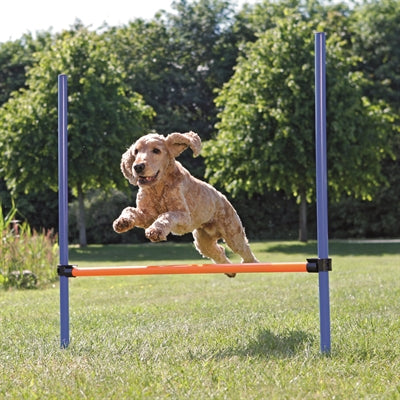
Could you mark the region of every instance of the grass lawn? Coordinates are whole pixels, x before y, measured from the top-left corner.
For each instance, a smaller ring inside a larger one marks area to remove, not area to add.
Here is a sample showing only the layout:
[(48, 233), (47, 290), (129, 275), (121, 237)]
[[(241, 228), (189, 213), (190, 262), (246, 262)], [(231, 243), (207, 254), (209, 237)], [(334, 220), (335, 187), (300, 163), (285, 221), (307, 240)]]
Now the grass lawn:
[[(41, 290), (19, 291), (0, 291), (0, 399), (293, 399), (400, 399), (400, 243), (364, 243), (331, 241), (330, 254), (333, 260), (333, 270), (330, 274), (332, 338), (332, 352), (330, 356), (320, 355), (319, 347), (318, 274), (240, 274), (234, 279), (219, 275), (100, 277), (70, 279), (70, 307), (71, 343), (68, 349), (59, 349), (59, 284)], [(163, 243), (126, 246), (91, 246), (83, 250), (73, 246), (70, 251), (70, 262), (83, 266), (184, 263), (201, 262), (192, 244)], [(257, 256), (262, 261), (301, 261), (316, 256), (316, 243), (282, 242), (258, 242), (251, 245)]]

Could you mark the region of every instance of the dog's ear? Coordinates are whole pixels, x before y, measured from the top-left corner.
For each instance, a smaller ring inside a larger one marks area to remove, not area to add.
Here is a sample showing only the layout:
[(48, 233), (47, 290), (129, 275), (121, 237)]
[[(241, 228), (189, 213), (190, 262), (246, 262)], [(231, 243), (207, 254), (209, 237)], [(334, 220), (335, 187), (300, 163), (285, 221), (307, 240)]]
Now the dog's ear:
[(135, 158), (132, 153), (132, 147), (131, 147), (122, 155), (121, 162), (120, 167), (121, 165), (121, 170), (124, 176), (131, 184), (136, 185), (137, 185), (137, 181), (138, 179), (133, 175), (132, 171), (132, 167), (135, 160)]
[(192, 149), (194, 157), (196, 157), (200, 154), (201, 148), (201, 140), (199, 136), (194, 132), (190, 131), (185, 133), (172, 133), (167, 136), (166, 141), (167, 146), (171, 154), (175, 157), (179, 156), (183, 151), (189, 147)]

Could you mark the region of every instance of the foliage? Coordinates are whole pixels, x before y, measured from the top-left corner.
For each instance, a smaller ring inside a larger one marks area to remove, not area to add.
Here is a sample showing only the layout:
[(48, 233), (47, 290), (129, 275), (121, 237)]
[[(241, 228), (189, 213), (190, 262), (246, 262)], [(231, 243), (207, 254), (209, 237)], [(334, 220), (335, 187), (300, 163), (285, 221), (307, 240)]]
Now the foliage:
[(26, 75), (26, 71), (34, 62), (34, 53), (43, 49), (50, 40), (50, 34), (45, 32), (44, 32), (37, 35), (36, 39), (32, 39), (32, 35), (25, 34), (18, 40), (0, 43), (0, 106), (7, 101), (13, 91), (16, 91), (25, 87)]
[[(220, 275), (77, 278), (70, 281), (71, 343), (69, 349), (59, 350), (58, 287), (27, 293), (0, 291), (0, 396), (6, 400), (29, 398), (74, 400), (78, 398), (99, 399), (273, 399), (398, 399), (400, 392), (398, 374), (400, 363), (399, 281), (400, 277), (398, 243), (364, 243), (334, 242), (330, 244), (334, 270), (330, 273), (332, 332), (332, 354), (328, 357), (319, 355), (318, 276), (310, 274), (241, 274), (233, 280)], [(85, 256), (86, 266), (98, 265), (99, 248), (108, 264), (138, 260), (132, 256), (145, 253), (146, 258), (139, 259), (145, 265), (153, 259), (174, 258), (172, 252), (178, 249), (181, 263), (197, 261), (198, 257), (192, 245), (172, 245), (163, 243), (131, 246), (92, 246), (77, 251)], [(258, 258), (273, 261), (299, 261), (316, 253), (316, 243), (305, 245), (296, 242), (251, 243)], [(77, 256), (70, 260), (83, 266), (83, 257)]]
[(18, 92), (5, 104), (0, 112), (0, 134), (3, 139), (0, 144), (0, 152), (3, 154), (0, 171), (5, 178), (9, 187), (14, 190), (36, 191), (47, 186), (57, 191), (57, 107), (57, 75), (64, 72), (69, 78), (68, 128), (69, 132), (69, 184), (75, 195), (82, 197), (87, 190), (100, 187), (106, 189), (124, 181), (119, 171), (119, 162), (121, 154), (128, 145), (143, 133), (152, 115), (151, 107), (145, 105), (140, 95), (127, 92), (123, 81), (124, 73), (116, 56), (97, 34), (91, 32), (81, 27), (78, 31), (64, 32), (53, 44), (50, 49), (37, 54), (36, 65), (29, 70), (27, 82), (29, 89)]
[(398, 113), (400, 110), (400, 94), (398, 89), (400, 85), (400, 72), (398, 67), (400, 62), (400, 2), (397, 0), (372, 0), (356, 7), (355, 11), (351, 18), (354, 31), (357, 33), (353, 39), (353, 49), (360, 58), (358, 68), (368, 76), (370, 85), (365, 88), (367, 95), (371, 98), (386, 100)]
[(140, 19), (132, 22), (127, 26), (105, 34), (112, 43), (124, 65), (130, 87), (141, 94), (147, 103), (151, 105), (156, 112), (153, 128), (163, 134), (177, 131), (194, 130), (204, 138), (209, 138), (215, 122), (216, 110), (213, 102), (215, 88), (220, 87), (231, 76), (237, 53), (235, 36), (231, 30), (232, 8), (227, 0), (203, 0), (192, 2), (181, 0), (173, 3), (174, 12), (169, 14), (161, 13), (148, 23)]
[(19, 218), (29, 222), (30, 227), (40, 232), (43, 228), (46, 230), (53, 229), (57, 229), (58, 225), (58, 193), (49, 188), (34, 192), (34, 191), (27, 193), (15, 191), (12, 197), (5, 182), (0, 180), (0, 203), (3, 207), (5, 213), (12, 209), (14, 204), (18, 210)]
[[(68, 73), (70, 92), (70, 201), (76, 196), (91, 209), (87, 218), (89, 240), (108, 240), (108, 222), (96, 229), (93, 216), (102, 210), (107, 214), (108, 198), (84, 201), (84, 195), (94, 190), (127, 189), (118, 167), (121, 152), (141, 133), (151, 128), (163, 133), (193, 129), (205, 140), (215, 134), (227, 141), (210, 151), (217, 160), (208, 164), (209, 176), (225, 191), (236, 196), (235, 203), (250, 236), (269, 237), (286, 233), (293, 238), (294, 201), (314, 201), (313, 60), (312, 32), (319, 29), (327, 33), (329, 192), (331, 207), (331, 234), (366, 236), (399, 235), (397, 208), (387, 204), (397, 204), (399, 175), (399, 54), (400, 1), (390, 0), (344, 3), (301, 0), (263, 0), (235, 12), (229, 0), (176, 0), (171, 13), (161, 11), (149, 20), (134, 19), (127, 26), (105, 27), (100, 32), (89, 32), (79, 21), (68, 31), (53, 35), (51, 31), (25, 35), (18, 40), (0, 44), (0, 115), (0, 201), (8, 211), (12, 198), (30, 226), (39, 229), (57, 226), (56, 187), (56, 78), (59, 73)], [(181, 160), (195, 176), (203, 178), (205, 166), (202, 159), (183, 153)], [(80, 233), (84, 231), (85, 216), (79, 218)], [(74, 215), (72, 233), (76, 240)], [(151, 121), (152, 107), (156, 117)]]
[[(236, 36), (232, 29), (234, 13), (230, 2), (225, 0), (203, 0), (192, 2), (182, 0), (173, 3), (174, 13), (159, 12), (150, 22), (137, 19), (125, 26), (105, 32), (104, 37), (111, 43), (123, 65), (126, 72), (126, 82), (132, 90), (141, 94), (146, 102), (157, 112), (151, 128), (162, 134), (167, 134), (171, 132), (192, 130), (197, 132), (203, 140), (210, 138), (216, 119), (217, 110), (214, 103), (215, 88), (220, 88), (231, 76), (238, 52)], [(204, 176), (204, 166), (200, 158), (193, 159), (189, 154), (184, 153), (180, 160), (197, 176)]]
[(3, 208), (0, 206), (0, 233), (1, 237), (0, 250), (0, 285), (6, 288), (12, 287), (29, 289), (39, 287), (55, 281), (57, 277), (56, 269), (58, 253), (58, 248), (55, 235), (52, 230), (40, 233), (31, 230), (27, 223), (18, 224), (14, 222), (17, 212), (16, 208), (11, 209), (7, 215), (3, 215)]
[(232, 33), (233, 10), (231, 3), (226, 0), (200, 0), (196, 2), (190, 2), (186, 0), (181, 0), (173, 3), (176, 11), (168, 15), (167, 26), (169, 36), (172, 40), (172, 53), (178, 63), (177, 67), (184, 73), (179, 75), (184, 77), (177, 92), (178, 98), (174, 97), (174, 103), (179, 105), (182, 111), (187, 110), (186, 124), (199, 133), (203, 139), (209, 138), (216, 120), (216, 110), (214, 102), (216, 88), (220, 88), (230, 77), (237, 57), (237, 37)]
[[(282, 191), (267, 191), (263, 194), (254, 194), (250, 199), (244, 191), (240, 193), (234, 198), (230, 199), (240, 217), (245, 229), (247, 237), (251, 240), (265, 240), (294, 239), (298, 238), (298, 214), (295, 200), (286, 196)], [(314, 226), (310, 223), (315, 220), (310, 216), (309, 220), (311, 227)], [(312, 233), (309, 238), (316, 237)], [(312, 208), (312, 204), (308, 207)]]
[(119, 175), (111, 172), (118, 170), (118, 162), (115, 167), (110, 161), (119, 160), (121, 150), (143, 131), (143, 126), (151, 115), (151, 111), (138, 95), (126, 96), (121, 78), (123, 73), (116, 58), (95, 34), (82, 29), (77, 32), (66, 33), (53, 44), (50, 50), (37, 54), (37, 63), (29, 70), (28, 81), (29, 90), (22, 90), (13, 96), (3, 108), (1, 122), (1, 132), (4, 140), (0, 149), (3, 155), (3, 171), (11, 187), (21, 186), (28, 190), (45, 185), (56, 189), (57, 185), (56, 173), (57, 135), (48, 133), (57, 131), (57, 75), (64, 72), (69, 78), (69, 100), (68, 117), (70, 166), (69, 171), (69, 181), (72, 188), (76, 190), (79, 186), (84, 190), (91, 188), (112, 186)]
[[(234, 194), (240, 189), (250, 193), (263, 193), (266, 187), (284, 191), (295, 196), (305, 191), (309, 200), (313, 197), (315, 175), (313, 159), (314, 147), (313, 34), (314, 24), (302, 21), (297, 15), (288, 15), (279, 25), (260, 36), (259, 40), (248, 48), (247, 57), (240, 58), (234, 76), (221, 92), (216, 103), (221, 109), (218, 136), (208, 144), (206, 150), (208, 174), (213, 182), (218, 182)], [(329, 101), (328, 115), (330, 183), (335, 195), (345, 192), (364, 198), (371, 196), (372, 188), (378, 184), (380, 177), (379, 163), (386, 151), (385, 116), (391, 117), (388, 110), (361, 98), (360, 89), (363, 82), (361, 75), (351, 73), (352, 61), (341, 51), (339, 38), (332, 36), (327, 41), (327, 68)], [(362, 166), (358, 171), (353, 169), (355, 165)]]
[(242, 50), (244, 50), (246, 43), (251, 43), (256, 41), (259, 35), (272, 28), (275, 28), (277, 24), (277, 20), (281, 18), (285, 18), (288, 9), (295, 10), (300, 14), (305, 15), (309, 15), (311, 11), (308, 6), (320, 4), (316, 1), (311, 2), (300, 0), (282, 0), (278, 1), (264, 0), (251, 5), (245, 3), (243, 8), (239, 11), (235, 17), (234, 30), (236, 35), (239, 36), (242, 43)]
[[(213, 183), (217, 183), (235, 196), (241, 189), (251, 195), (269, 190), (282, 190), (298, 199), (311, 201), (315, 196), (314, 135), (314, 50), (313, 31), (324, 28), (315, 21), (306, 21), (297, 13), (286, 9), (287, 17), (276, 20), (276, 26), (261, 34), (256, 42), (248, 45), (244, 55), (239, 58), (234, 75), (221, 91), (216, 101), (221, 110), (217, 127), (218, 133), (215, 139), (210, 141), (205, 148), (207, 175)], [(333, 33), (327, 39), (327, 100), (329, 185), (332, 199), (338, 199), (343, 193), (366, 199), (372, 196), (376, 187), (385, 182), (381, 169), (381, 160), (389, 153), (388, 136), (393, 118), (389, 108), (383, 103), (374, 104), (361, 95), (365, 80), (361, 73), (353, 73), (354, 62), (340, 36)]]
[(368, 84), (364, 89), (365, 94), (373, 99), (384, 99), (396, 113), (396, 117), (393, 122), (395, 133), (390, 139), (390, 146), (397, 159), (385, 159), (382, 165), (382, 169), (390, 184), (389, 188), (382, 188), (372, 205), (361, 204), (359, 208), (359, 219), (367, 230), (383, 235), (398, 236), (399, 232), (395, 221), (399, 218), (399, 207), (388, 207), (397, 203), (399, 197), (400, 165), (400, 74), (399, 66), (400, 62), (400, 0), (386, 0), (378, 1), (372, 0), (356, 8), (351, 20), (355, 34), (353, 40), (353, 49), (360, 59), (357, 68), (365, 73), (368, 78)]
[[(374, 197), (373, 201), (365, 201), (347, 196), (343, 197), (337, 204), (331, 204), (329, 211), (331, 237), (342, 238), (356, 237), (365, 238), (400, 237), (400, 231), (399, 225), (400, 215), (400, 208), (396, 206), (400, 197), (400, 187), (399, 160), (387, 159), (383, 161), (382, 167), (389, 184), (379, 190)], [(396, 135), (392, 140), (392, 151), (396, 154), (400, 154), (400, 135)]]
[[(110, 243), (134, 243), (146, 241), (143, 229), (135, 229), (121, 235), (115, 233), (112, 227), (113, 220), (117, 218), (123, 209), (128, 206), (132, 206), (135, 202), (134, 198), (130, 198), (122, 191), (112, 190), (107, 192), (101, 191), (95, 191), (88, 193), (84, 201), (86, 219), (87, 233), (87, 239), (89, 243), (103, 244)], [(78, 223), (79, 211), (79, 206), (76, 200), (69, 205), (69, 237), (71, 243), (76, 243), (79, 236), (79, 227)]]

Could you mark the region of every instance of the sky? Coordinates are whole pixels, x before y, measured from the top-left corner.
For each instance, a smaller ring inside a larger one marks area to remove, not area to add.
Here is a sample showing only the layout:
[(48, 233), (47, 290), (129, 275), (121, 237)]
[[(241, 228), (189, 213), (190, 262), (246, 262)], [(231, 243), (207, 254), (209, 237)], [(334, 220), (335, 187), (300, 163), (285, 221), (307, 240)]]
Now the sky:
[[(80, 19), (84, 25), (96, 30), (105, 22), (110, 26), (123, 25), (136, 18), (151, 19), (156, 12), (162, 9), (172, 11), (171, 7), (172, 0), (67, 0), (63, 2), (55, 0), (3, 0), (0, 10), (0, 43), (21, 38), (23, 34), (51, 30), (54, 34), (72, 26), (76, 19)], [(233, 0), (239, 7), (246, 2), (253, 4), (259, 0)]]

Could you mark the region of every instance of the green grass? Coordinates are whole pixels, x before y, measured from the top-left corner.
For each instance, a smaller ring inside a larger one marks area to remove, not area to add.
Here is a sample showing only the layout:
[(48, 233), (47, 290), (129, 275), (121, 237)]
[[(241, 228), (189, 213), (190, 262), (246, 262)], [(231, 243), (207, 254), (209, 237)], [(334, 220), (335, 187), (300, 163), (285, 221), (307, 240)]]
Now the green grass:
[[(330, 254), (333, 260), (333, 270), (330, 274), (332, 337), (332, 352), (330, 356), (320, 355), (319, 348), (318, 274), (240, 274), (233, 280), (222, 275), (107, 277), (70, 279), (70, 305), (71, 343), (68, 349), (59, 349), (59, 285), (36, 291), (0, 291), (0, 398), (11, 399), (291, 399), (400, 399), (400, 243), (356, 243), (335, 241), (330, 244)], [(164, 244), (126, 246), (90, 246), (86, 249), (70, 248), (70, 259), (81, 266), (146, 264), (176, 262), (199, 262), (199, 256), (190, 244)], [(301, 261), (316, 255), (316, 243), (302, 244), (295, 242), (261, 242), (251, 244), (257, 256), (263, 261)]]

